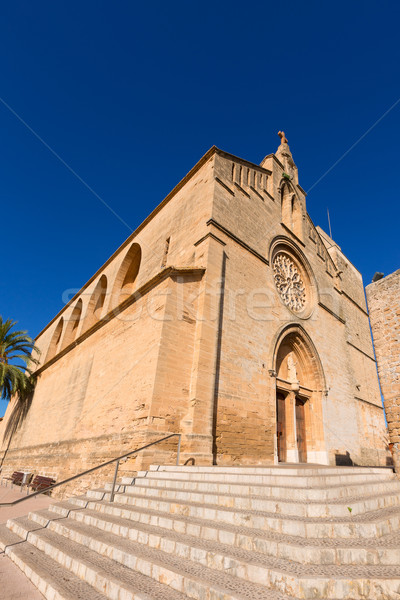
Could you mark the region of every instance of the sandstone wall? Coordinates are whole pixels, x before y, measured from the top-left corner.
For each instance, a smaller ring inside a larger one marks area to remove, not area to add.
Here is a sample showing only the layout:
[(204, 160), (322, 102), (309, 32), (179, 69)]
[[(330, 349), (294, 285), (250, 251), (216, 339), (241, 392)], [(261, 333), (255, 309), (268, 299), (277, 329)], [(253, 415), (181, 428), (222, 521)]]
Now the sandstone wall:
[[(315, 440), (322, 440), (309, 449), (316, 460), (330, 462), (350, 459), (358, 464), (386, 464), (388, 456), (385, 440), (385, 427), (361, 276), (338, 249), (335, 258), (340, 253), (340, 269), (333, 261), (322, 238), (309, 219), (304, 215), (301, 237), (297, 236), (282, 223), (278, 183), (283, 171), (275, 159), (269, 162), (270, 170), (259, 169), (264, 180), (262, 187), (255, 188), (250, 182), (257, 178), (245, 162), (231, 157), (217, 156), (214, 173), (223, 184), (216, 185), (212, 229), (225, 243), (226, 271), (216, 434), (218, 461), (243, 461), (243, 453), (253, 462), (273, 459), (275, 426), (275, 380), (268, 371), (274, 368), (274, 345), (280, 331), (292, 323), (301, 327), (313, 342), (321, 360), (324, 376), (320, 397), (314, 403)], [(276, 291), (270, 262), (271, 248), (277, 240), (293, 244), (312, 270), (315, 299), (312, 314), (304, 319), (297, 318), (282, 303)]]
[[(121, 247), (49, 324), (37, 338), (37, 344), (42, 351), (37, 388), (28, 412), (11, 403), (2, 424), (3, 437), (2, 452), (4, 457), (3, 474), (22, 469), (52, 476), (59, 480), (86, 469), (171, 432), (180, 431), (180, 416), (188, 411), (187, 407), (191, 373), (198, 289), (204, 272), (201, 252), (197, 261), (195, 244), (207, 231), (206, 223), (211, 213), (213, 186), (212, 170), (213, 158), (211, 153), (163, 205)], [(133, 242), (141, 246), (141, 259), (138, 274), (128, 293), (115, 297), (115, 289), (122, 264)], [(104, 275), (108, 283), (103, 306), (95, 319), (87, 319), (96, 285)], [(64, 341), (76, 307), (82, 301), (83, 309), (72, 338), (66, 346)], [(62, 317), (63, 330), (53, 357), (46, 361), (49, 347)], [(164, 459), (172, 460), (176, 456), (177, 442), (176, 438), (160, 450)], [(124, 468), (136, 469), (143, 461), (140, 454), (140, 460), (129, 460)], [(160, 378), (168, 372), (165, 385), (160, 387)], [(103, 479), (102, 472), (93, 478)]]
[[(350, 460), (358, 464), (386, 464), (385, 429), (361, 276), (326, 233), (316, 229), (306, 212), (304, 191), (284, 176), (282, 163), (272, 154), (259, 167), (213, 148), (153, 213), (45, 328), (36, 341), (42, 351), (37, 390), (29, 407), (10, 406), (1, 425), (6, 435), (3, 441), (4, 473), (21, 468), (62, 479), (173, 432), (182, 433), (182, 462), (201, 464), (259, 464), (277, 461), (276, 392), (282, 388), (294, 403), (295, 393), (287, 371), (278, 364), (278, 354), (294, 352), (298, 361), (300, 395), (304, 398), (308, 462), (331, 463)], [(287, 308), (276, 290), (273, 261), (277, 252), (286, 250), (301, 265), (308, 302), (300, 316)], [(177, 438), (147, 451), (121, 465), (129, 473), (155, 462), (171, 463), (176, 459)], [(105, 480), (101, 471), (68, 489), (76, 491)], [(287, 205), (285, 215), (280, 202), (284, 192)]]
[(390, 441), (393, 445), (393, 455), (395, 462), (396, 470), (400, 472), (400, 339), (399, 335), (400, 321), (400, 269), (390, 275), (367, 286), (366, 290), (378, 368), (388, 427)]

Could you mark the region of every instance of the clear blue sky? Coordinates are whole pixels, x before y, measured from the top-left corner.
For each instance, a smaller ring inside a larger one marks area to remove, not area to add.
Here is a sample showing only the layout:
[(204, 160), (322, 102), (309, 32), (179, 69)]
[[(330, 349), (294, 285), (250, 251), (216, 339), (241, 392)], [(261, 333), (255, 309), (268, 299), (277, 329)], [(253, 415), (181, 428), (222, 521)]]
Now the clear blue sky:
[[(133, 230), (212, 145), (257, 163), (279, 146), (278, 129), (284, 129), (299, 170), (300, 183), (306, 191), (400, 98), (399, 4), (395, 2), (174, 2), (26, 2), (2, 3), (0, 10), (1, 81), (0, 96)], [(0, 102), (0, 183), (2, 240), (0, 315), (14, 319), (34, 337), (62, 307), (62, 292), (67, 288), (80, 288), (131, 232)], [(388, 274), (400, 267), (398, 189), (400, 102), (310, 191), (306, 205), (315, 223), (327, 229), (326, 208), (330, 209), (333, 236), (368, 283), (377, 269)]]

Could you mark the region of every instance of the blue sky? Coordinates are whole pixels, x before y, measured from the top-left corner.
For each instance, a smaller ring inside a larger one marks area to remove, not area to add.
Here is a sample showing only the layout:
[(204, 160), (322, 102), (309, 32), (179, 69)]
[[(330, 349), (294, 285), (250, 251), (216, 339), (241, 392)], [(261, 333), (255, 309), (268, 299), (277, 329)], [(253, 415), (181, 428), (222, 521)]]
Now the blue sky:
[[(398, 189), (400, 94), (398, 26), (400, 9), (396, 2), (175, 2), (28, 2), (24, 1), (0, 5), (1, 86), (0, 91), (0, 193), (2, 233), (2, 271), (0, 287), (0, 315), (17, 320), (34, 337), (61, 308), (63, 290), (81, 287), (131, 232), (18, 119), (23, 119), (131, 228), (135, 228), (212, 145), (257, 163), (279, 146), (278, 130), (284, 129), (299, 170), (300, 183), (309, 193), (306, 205), (315, 223), (327, 229), (327, 206), (331, 216), (333, 237), (369, 283), (375, 271), (391, 272), (400, 267)], [(354, 148), (316, 185), (312, 186), (355, 144)]]

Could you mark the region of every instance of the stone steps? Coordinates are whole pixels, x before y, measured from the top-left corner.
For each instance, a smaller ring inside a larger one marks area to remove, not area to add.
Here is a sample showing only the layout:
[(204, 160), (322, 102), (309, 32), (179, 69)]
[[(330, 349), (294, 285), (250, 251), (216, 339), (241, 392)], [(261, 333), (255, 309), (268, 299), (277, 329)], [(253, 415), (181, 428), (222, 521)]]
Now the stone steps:
[[(114, 599), (175, 600), (209, 598), (215, 600), (246, 600), (251, 597), (255, 600), (289, 600), (289, 597), (276, 590), (269, 590), (262, 585), (252, 583), (223, 572), (218, 572), (185, 559), (174, 557), (159, 550), (141, 545), (111, 534), (95, 535), (92, 528), (81, 527), (77, 524), (62, 526), (63, 520), (54, 521), (59, 532), (47, 528), (37, 528), (37, 523), (25, 518), (10, 520), (10, 524), (22, 536), (27, 536), (30, 544), (70, 572), (88, 582), (97, 590), (101, 589), (105, 597)], [(141, 594), (137, 585), (138, 575), (142, 577), (145, 592)]]
[(316, 599), (327, 600), (393, 600), (400, 595), (400, 485), (389, 470), (383, 469), (278, 466), (274, 467), (157, 467), (139, 473), (135, 479), (125, 478), (118, 484), (114, 503), (109, 503), (110, 483), (100, 490), (91, 490), (85, 495), (51, 505), (48, 510), (31, 512), (29, 516), (9, 520), (6, 527), (0, 527), (0, 546), (41, 590), (47, 600), (93, 599), (136, 600), (270, 600)]
[[(115, 496), (115, 501), (125, 505), (151, 509), (156, 511), (190, 516), (214, 522), (220, 521), (226, 523), (255, 529), (270, 530), (289, 535), (308, 537), (339, 537), (343, 538), (355, 536), (378, 537), (392, 533), (400, 528), (400, 508), (396, 506), (381, 509), (365, 515), (353, 515), (347, 510), (348, 515), (341, 517), (311, 517), (302, 515), (300, 511), (297, 515), (246, 509), (241, 509), (215, 504), (207, 504), (186, 500), (165, 499), (154, 496), (122, 493), (118, 492)], [(98, 500), (107, 499), (108, 494), (103, 491), (90, 491), (89, 500)], [(79, 498), (74, 498), (70, 501), (81, 507), (85, 501)]]
[[(8, 542), (5, 553), (15, 563), (40, 591), (47, 600), (106, 600), (107, 596), (97, 591), (90, 585), (82, 580), (71, 572), (68, 572), (54, 560), (41, 552), (33, 552), (31, 544), (28, 542), (21, 541), (21, 538), (7, 529), (5, 525), (0, 525), (0, 540)], [(4, 544), (0, 544), (4, 551)]]
[(229, 471), (215, 467), (215, 472), (202, 471), (196, 470), (196, 467), (190, 467), (190, 472), (167, 470), (154, 471), (150, 466), (150, 471), (139, 471), (138, 477), (146, 477), (189, 481), (193, 480), (224, 483), (236, 483), (240, 477), (241, 483), (280, 486), (288, 486), (292, 488), (303, 487), (321, 487), (357, 484), (363, 484), (367, 480), (371, 482), (378, 481), (389, 481), (395, 478), (391, 469), (376, 469), (370, 473), (364, 468), (360, 468), (353, 472), (347, 467), (338, 472), (328, 469), (324, 469), (320, 472), (314, 469), (301, 469), (298, 474), (293, 475), (291, 470), (286, 470), (276, 466), (276, 472), (270, 470), (274, 468), (264, 469), (247, 469), (242, 473), (237, 474), (235, 468)]
[[(225, 483), (205, 481), (193, 479), (190, 480), (154, 477), (150, 471), (143, 476), (125, 480), (124, 491), (132, 484), (153, 488), (167, 488), (195, 492), (202, 492), (207, 493), (255, 496), (272, 496), (283, 500), (288, 499), (293, 499), (293, 488), (288, 481), (286, 486), (238, 483)], [(326, 487), (296, 487), (296, 499), (308, 501), (318, 501), (325, 502), (330, 500), (337, 501), (343, 498), (343, 502), (347, 498), (395, 492), (400, 493), (400, 483), (396, 478), (390, 479), (386, 477), (378, 480), (343, 486), (343, 484)], [(111, 482), (104, 487), (108, 492), (111, 488)]]
[(58, 517), (51, 511), (41, 511), (30, 514), (30, 518), (46, 526), (49, 519), (62, 518), (68, 514), (73, 519), (87, 521), (96, 518), (95, 526), (114, 533), (126, 535), (127, 531), (135, 539), (149, 534), (156, 535), (159, 530), (165, 538), (172, 533), (182, 534), (206, 541), (212, 541), (253, 552), (261, 553), (305, 564), (360, 565), (400, 565), (400, 533), (382, 537), (378, 541), (374, 538), (358, 540), (347, 539), (305, 538), (226, 525), (218, 523), (142, 509), (128, 508), (123, 504), (102, 502), (96, 503), (88, 502), (90, 508), (70, 510), (70, 506), (62, 509)]
[[(184, 536), (175, 535), (177, 539), (149, 536), (138, 542), (123, 536), (100, 530), (92, 523), (88, 524), (67, 519), (51, 521), (46, 529), (30, 519), (20, 518), (9, 521), (9, 527), (22, 538), (27, 538), (30, 543), (76, 574), (82, 576), (99, 591), (104, 589), (104, 580), (101, 573), (102, 557), (106, 557), (128, 568), (138, 571), (147, 577), (158, 580), (161, 574), (170, 587), (195, 598), (206, 590), (212, 581), (218, 582), (213, 591), (215, 599), (225, 599), (227, 591), (218, 576), (231, 582), (231, 588), (243, 593), (249, 584), (254, 584), (254, 592), (262, 593), (263, 589), (257, 589), (260, 585), (284, 593), (288, 592), (300, 598), (309, 598), (316, 594), (325, 594), (329, 597), (362, 599), (366, 597), (376, 597), (377, 593), (394, 594), (400, 589), (400, 566), (333, 566), (297, 565), (291, 562), (242, 550), (233, 551), (231, 547), (213, 542), (203, 543), (195, 538), (184, 541)], [(126, 585), (127, 574), (115, 567), (114, 578), (108, 577), (106, 585), (118, 588), (118, 594)], [(115, 597), (115, 592), (106, 592), (108, 597)]]
[[(176, 536), (186, 536), (192, 541), (217, 542), (223, 545), (294, 561), (305, 564), (343, 565), (347, 564), (374, 565), (400, 565), (400, 534), (385, 537), (377, 542), (373, 540), (362, 540), (362, 546), (352, 540), (333, 540), (314, 539), (308, 540), (298, 537), (270, 534), (256, 530), (246, 530), (205, 521), (181, 518), (169, 517), (162, 513), (131, 511), (119, 504), (98, 503), (95, 508), (69, 511), (65, 509), (64, 515), (97, 527), (142, 543), (151, 535), (153, 539), (160, 537), (176, 539)], [(30, 513), (29, 517), (43, 526), (47, 525), (48, 521), (64, 517), (60, 514), (57, 518), (53, 511), (44, 510), (34, 513)]]
[[(292, 499), (283, 500), (279, 497), (265, 496), (240, 495), (227, 493), (214, 494), (210, 492), (183, 490), (176, 487), (153, 487), (143, 486), (138, 479), (133, 486), (125, 486), (124, 492), (117, 490), (117, 496), (122, 493), (133, 500), (136, 497), (153, 499), (182, 501), (207, 505), (216, 505), (241, 510), (270, 512), (284, 515), (302, 517), (332, 517), (336, 518), (347, 517), (350, 513), (354, 516), (377, 510), (400, 505), (400, 486), (397, 482), (397, 489), (391, 493), (386, 492), (362, 497), (350, 497), (342, 499), (323, 501), (305, 499), (297, 494), (292, 494)], [(88, 493), (89, 497), (97, 499), (103, 499), (108, 490), (93, 490)], [(370, 489), (366, 486), (365, 494), (370, 493)], [(274, 491), (272, 487), (272, 495)]]
[[(299, 597), (311, 597), (317, 591), (336, 598), (347, 597), (350, 593), (352, 598), (364, 598), (367, 593), (374, 597), (377, 591), (384, 589), (387, 595), (395, 594), (400, 584), (400, 567), (360, 566), (313, 566), (296, 565), (288, 561), (242, 550), (233, 551), (231, 547), (213, 542), (202, 543), (194, 537), (185, 541), (183, 536), (175, 536), (179, 539), (148, 536), (138, 542), (123, 536), (99, 530), (93, 523), (77, 522), (67, 518), (49, 522), (48, 528), (44, 528), (31, 519), (21, 518), (10, 521), (8, 526), (24, 540), (27, 536), (28, 541), (77, 575), (83, 575), (91, 585), (96, 578), (97, 590), (101, 584), (101, 561), (96, 555), (108, 557), (126, 567), (137, 570), (147, 577), (158, 578), (161, 573), (173, 588), (185, 592), (191, 597), (197, 597), (197, 593), (204, 593), (204, 585), (191, 575), (201, 575), (201, 568), (205, 569), (204, 577), (209, 581), (211, 574), (206, 571), (225, 573), (240, 579), (232, 584), (240, 592), (242, 578), (248, 583), (295, 594)], [(223, 599), (227, 591), (217, 587), (213, 592)], [(83, 557), (73, 543), (85, 548)], [(121, 588), (121, 577), (118, 581), (118, 594)], [(184, 580), (188, 589), (184, 588)]]

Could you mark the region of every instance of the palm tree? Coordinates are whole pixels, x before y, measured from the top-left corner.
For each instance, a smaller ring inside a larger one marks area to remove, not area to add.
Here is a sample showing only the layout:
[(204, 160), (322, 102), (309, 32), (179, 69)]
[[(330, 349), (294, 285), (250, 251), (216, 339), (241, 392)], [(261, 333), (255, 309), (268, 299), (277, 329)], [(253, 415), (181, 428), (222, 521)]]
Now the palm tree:
[(9, 400), (15, 395), (21, 400), (29, 396), (34, 390), (36, 379), (30, 368), (31, 365), (38, 364), (38, 359), (32, 356), (33, 351), (39, 354), (38, 348), (34, 345), (34, 341), (28, 336), (26, 331), (11, 331), (17, 322), (10, 319), (4, 321), (0, 314), (0, 398)]

